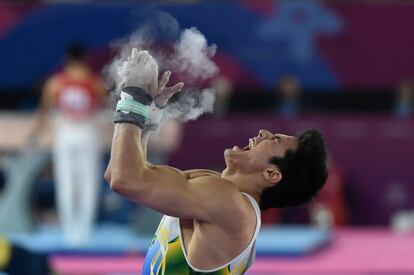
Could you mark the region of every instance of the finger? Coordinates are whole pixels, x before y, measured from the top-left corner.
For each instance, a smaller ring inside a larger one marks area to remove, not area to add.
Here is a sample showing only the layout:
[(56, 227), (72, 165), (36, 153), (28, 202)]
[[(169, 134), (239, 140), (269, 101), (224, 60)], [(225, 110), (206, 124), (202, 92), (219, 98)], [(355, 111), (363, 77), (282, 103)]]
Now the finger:
[(148, 62), (149, 58), (149, 56), (148, 51), (142, 51), (141, 59), (139, 60), (143, 63), (141, 64), (146, 64)]
[(184, 83), (182, 82), (180, 82), (174, 85), (175, 86), (165, 88), (166, 90), (174, 92), (174, 94), (181, 91), (183, 89), (184, 85)]
[(172, 96), (181, 91), (184, 86), (184, 84), (185, 83), (181, 82), (171, 87), (166, 87), (159, 95), (155, 97), (154, 101), (157, 106), (162, 108), (165, 107), (168, 102), (168, 101)]
[(142, 51), (138, 52), (137, 56), (136, 63), (138, 63), (142, 62), (144, 57), (146, 53), (149, 53), (146, 51)]
[(133, 48), (132, 50), (131, 57), (130, 56), (131, 60), (129, 61), (136, 63), (138, 60), (138, 52), (137, 48)]
[(159, 90), (162, 91), (165, 87), (169, 80), (171, 75), (171, 71), (166, 71), (162, 76), (159, 82)]
[(165, 87), (162, 92), (161, 94), (168, 95), (168, 99), (169, 98), (175, 94), (179, 92), (183, 89), (184, 85), (184, 83), (182, 82), (180, 82), (171, 87)]

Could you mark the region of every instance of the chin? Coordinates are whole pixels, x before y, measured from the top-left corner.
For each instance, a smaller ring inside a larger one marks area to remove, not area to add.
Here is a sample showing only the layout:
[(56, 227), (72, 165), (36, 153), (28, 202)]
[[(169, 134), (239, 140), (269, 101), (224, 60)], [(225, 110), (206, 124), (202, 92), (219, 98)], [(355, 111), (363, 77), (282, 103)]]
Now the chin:
[(237, 147), (238, 148), (234, 147), (231, 149), (226, 149), (224, 152), (224, 157), (227, 168), (231, 170), (239, 168), (246, 162), (247, 158), (246, 151), (244, 151)]
[(230, 163), (232, 163), (238, 158), (239, 152), (238, 152), (233, 149), (229, 149), (231, 148), (224, 150), (224, 158), (227, 166), (229, 166)]
[(224, 158), (226, 165), (226, 167), (230, 167), (229, 166), (231, 162), (231, 149), (226, 149), (224, 152)]
[(232, 149), (228, 148), (230, 149), (225, 149), (224, 153), (224, 157), (231, 155), (231, 153)]

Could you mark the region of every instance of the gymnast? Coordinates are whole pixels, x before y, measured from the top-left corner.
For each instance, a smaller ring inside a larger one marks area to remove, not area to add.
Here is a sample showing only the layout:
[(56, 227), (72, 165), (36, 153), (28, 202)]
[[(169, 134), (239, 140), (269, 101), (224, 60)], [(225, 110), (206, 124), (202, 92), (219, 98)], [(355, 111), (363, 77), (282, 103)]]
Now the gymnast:
[(221, 173), (214, 171), (202, 169), (183, 171), (167, 166), (153, 165), (146, 161), (146, 144), (150, 132), (159, 126), (163, 111), (172, 95), (179, 92), (184, 86), (181, 82), (171, 87), (166, 87), (172, 72), (166, 71), (158, 81), (158, 65), (152, 56), (146, 51), (140, 51), (133, 49), (130, 57), (122, 63), (118, 70), (118, 75), (122, 78), (121, 92), (113, 118), (115, 127), (110, 160), (105, 176), (113, 191), (138, 204), (155, 210), (164, 214), (147, 253), (143, 269), (144, 275), (229, 274), (235, 275), (244, 274), (254, 261), (255, 255), (255, 241), (261, 225), (260, 211), (270, 208), (282, 208), (300, 205), (311, 200), (324, 185), (327, 177), (327, 154), (322, 136), (317, 130), (309, 130), (296, 137), (262, 130), (255, 137), (251, 137), (244, 147), (235, 146), (224, 151), (225, 168)]

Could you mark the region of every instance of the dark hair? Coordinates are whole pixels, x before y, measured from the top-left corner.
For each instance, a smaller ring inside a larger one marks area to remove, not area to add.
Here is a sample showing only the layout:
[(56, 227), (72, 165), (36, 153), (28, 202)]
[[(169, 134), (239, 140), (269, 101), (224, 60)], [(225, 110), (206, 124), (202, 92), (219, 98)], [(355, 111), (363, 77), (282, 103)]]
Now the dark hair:
[(270, 163), (278, 166), (282, 174), (282, 178), (280, 182), (274, 186), (268, 188), (263, 191), (261, 199), (261, 209), (274, 208), (280, 208), (300, 205), (310, 201), (322, 187), (325, 183), (327, 178), (327, 154), (323, 137), (320, 132), (313, 130), (309, 130), (299, 136), (299, 145), (296, 151), (288, 150), (283, 158), (273, 157), (269, 160)]
[(70, 61), (81, 61), (86, 59), (86, 50), (84, 46), (80, 43), (76, 42), (71, 44), (67, 47), (67, 53), (66, 51), (67, 57)]

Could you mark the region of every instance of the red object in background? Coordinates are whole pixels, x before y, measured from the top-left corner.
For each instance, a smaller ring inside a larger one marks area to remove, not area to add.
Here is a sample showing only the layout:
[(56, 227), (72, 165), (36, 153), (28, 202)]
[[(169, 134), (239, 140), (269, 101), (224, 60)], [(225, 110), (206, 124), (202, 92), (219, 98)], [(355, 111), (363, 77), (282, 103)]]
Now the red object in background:
[(326, 183), (316, 198), (315, 203), (321, 204), (325, 207), (330, 211), (334, 218), (334, 225), (344, 225), (349, 224), (350, 220), (345, 195), (345, 179), (344, 172), (337, 166), (331, 163), (329, 170), (329, 175)]
[(57, 78), (59, 82), (59, 88), (56, 95), (56, 104), (62, 113), (70, 117), (77, 119), (81, 119), (86, 117), (95, 112), (99, 106), (102, 100), (101, 97), (96, 88), (99, 79), (96, 75), (91, 75), (82, 81), (73, 79), (63, 72), (58, 74)]
[(261, 219), (262, 224), (266, 225), (274, 224), (278, 224), (280, 221), (282, 215), (283, 209), (278, 209), (272, 208), (262, 212)]
[[(337, 166), (331, 164), (329, 171), (329, 175), (327, 181), (325, 185), (319, 193), (314, 202), (310, 204), (310, 208), (314, 206), (313, 204), (321, 204), (330, 211), (334, 218), (334, 225), (337, 226), (345, 225), (349, 224), (350, 220), (349, 215), (347, 204), (345, 196), (345, 179), (344, 172)], [(283, 209), (269, 209), (262, 212), (262, 224), (279, 224), (281, 221), (283, 213)]]

